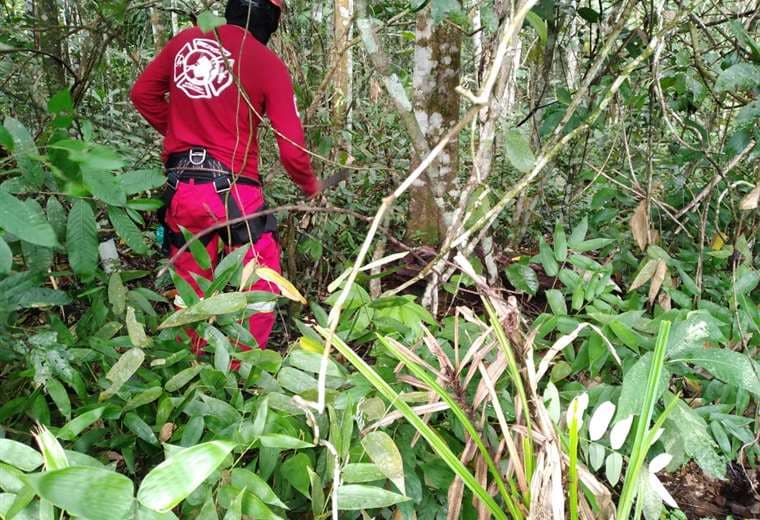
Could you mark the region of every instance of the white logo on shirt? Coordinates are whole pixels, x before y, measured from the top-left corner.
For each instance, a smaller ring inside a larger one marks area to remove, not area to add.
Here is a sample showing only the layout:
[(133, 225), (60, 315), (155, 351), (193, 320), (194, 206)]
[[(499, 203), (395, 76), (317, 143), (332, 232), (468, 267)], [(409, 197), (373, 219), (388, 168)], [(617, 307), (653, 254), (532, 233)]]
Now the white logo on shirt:
[(231, 53), (220, 45), (216, 40), (197, 38), (185, 44), (175, 57), (174, 64), (174, 80), (176, 85), (189, 97), (193, 99), (208, 99), (219, 96), (222, 92), (232, 84), (233, 79), (227, 68), (233, 66), (234, 60), (230, 59)]

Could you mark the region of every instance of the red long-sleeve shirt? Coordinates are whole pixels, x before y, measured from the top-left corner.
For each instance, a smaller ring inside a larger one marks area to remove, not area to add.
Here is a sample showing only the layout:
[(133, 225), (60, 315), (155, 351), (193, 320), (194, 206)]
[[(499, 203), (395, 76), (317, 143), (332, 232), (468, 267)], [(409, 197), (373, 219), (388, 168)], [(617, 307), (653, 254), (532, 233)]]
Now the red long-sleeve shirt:
[[(268, 117), (274, 128), (299, 146), (305, 147), (304, 134), (295, 103), (295, 95), (287, 68), (278, 57), (243, 28), (232, 25), (222, 25), (218, 30), (222, 48), (213, 33), (202, 33), (198, 27), (186, 29), (173, 38), (137, 79), (130, 93), (132, 102), (145, 119), (164, 136), (162, 157), (197, 146), (205, 147), (211, 155), (236, 172), (255, 178), (259, 178), (257, 130), (261, 121), (249, 109), (228, 69), (232, 68), (257, 112)], [(281, 161), (292, 180), (308, 195), (318, 192), (319, 184), (313, 172), (309, 155), (287, 140), (276, 135)]]

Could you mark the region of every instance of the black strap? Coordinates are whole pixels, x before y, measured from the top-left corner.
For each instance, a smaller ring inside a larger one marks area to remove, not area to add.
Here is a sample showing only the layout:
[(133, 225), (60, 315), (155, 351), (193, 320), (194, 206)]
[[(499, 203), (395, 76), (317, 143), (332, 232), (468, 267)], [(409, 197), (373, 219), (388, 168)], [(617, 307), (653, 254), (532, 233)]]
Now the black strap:
[[(183, 234), (170, 229), (165, 220), (165, 216), (175, 193), (179, 182), (193, 180), (197, 183), (213, 183), (215, 190), (225, 206), (228, 219), (234, 220), (243, 216), (240, 207), (231, 192), (232, 185), (238, 183), (262, 187), (257, 179), (240, 176), (233, 180), (232, 173), (221, 163), (211, 156), (204, 148), (194, 147), (187, 151), (170, 155), (167, 161), (167, 185), (162, 195), (164, 206), (158, 210), (158, 218), (164, 228), (164, 240), (162, 246), (164, 253), (168, 256), (170, 245), (181, 248), (186, 242)], [(277, 219), (271, 214), (252, 217), (203, 236), (199, 239), (206, 246), (217, 235), (229, 246), (255, 243), (264, 234), (268, 232), (276, 233)], [(259, 212), (266, 207), (262, 206), (253, 213)]]

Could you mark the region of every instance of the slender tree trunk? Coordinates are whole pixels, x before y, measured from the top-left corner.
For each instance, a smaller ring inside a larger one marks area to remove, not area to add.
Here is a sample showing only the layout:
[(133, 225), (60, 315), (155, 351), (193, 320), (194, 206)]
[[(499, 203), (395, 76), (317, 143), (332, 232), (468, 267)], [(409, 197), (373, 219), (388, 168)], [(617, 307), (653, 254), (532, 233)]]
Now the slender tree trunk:
[(43, 58), (43, 70), (48, 92), (51, 96), (66, 86), (65, 68), (63, 64), (62, 43), (62, 36), (60, 28), (58, 4), (56, 0), (35, 0), (34, 5), (34, 13), (39, 22), (41, 29), (37, 42), (39, 50), (47, 54)]
[(150, 8), (150, 19), (154, 44), (155, 49), (157, 54), (163, 48), (166, 43), (166, 28), (164, 22), (162, 11), (156, 8)]
[[(353, 0), (335, 0), (334, 7), (334, 52), (339, 53), (334, 79), (334, 85), (335, 95), (333, 99), (333, 119), (336, 129), (351, 129), (351, 116), (350, 109), (352, 102), (352, 52), (349, 46), (352, 36)], [(350, 139), (341, 139), (343, 147), (350, 151)]]
[[(417, 18), (413, 81), (414, 89), (413, 103), (416, 118), (429, 146), (434, 146), (458, 119), (460, 101), (455, 89), (459, 85), (462, 32), (452, 24), (440, 23), (434, 25), (431, 15), (431, 8), (427, 7), (420, 12)], [(458, 140), (452, 140), (439, 157), (435, 165), (411, 190), (410, 212), (407, 229), (409, 235), (431, 245), (439, 243), (445, 235), (458, 194), (456, 179), (459, 165)]]

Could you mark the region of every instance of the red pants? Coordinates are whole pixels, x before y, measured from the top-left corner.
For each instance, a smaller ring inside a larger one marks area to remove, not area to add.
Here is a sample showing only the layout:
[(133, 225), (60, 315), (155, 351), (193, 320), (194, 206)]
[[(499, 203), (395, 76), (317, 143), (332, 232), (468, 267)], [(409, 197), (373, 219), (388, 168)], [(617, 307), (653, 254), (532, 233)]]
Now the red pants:
[[(212, 183), (197, 184), (191, 179), (187, 182), (180, 182), (166, 214), (166, 223), (174, 232), (179, 231), (180, 225), (194, 234), (227, 220), (226, 209), (222, 198), (215, 191)], [(219, 260), (219, 235), (213, 237), (206, 247), (211, 259), (211, 268), (203, 270), (197, 263), (188, 249), (175, 260), (174, 267), (178, 275), (191, 284), (198, 293), (203, 294), (192, 275), (200, 275), (208, 279), (213, 279), (213, 270)], [(260, 237), (247, 252), (244, 258), (243, 265), (255, 258), (258, 263), (281, 273), (280, 260), (280, 248), (272, 233), (266, 233)], [(234, 196), (243, 215), (252, 214), (263, 206), (263, 195), (261, 187), (241, 184), (235, 184), (228, 196)], [(249, 329), (261, 349), (265, 348), (275, 320), (274, 312), (258, 312), (249, 318)], [(259, 279), (251, 286), (249, 290), (279, 293), (278, 288), (269, 282)], [(193, 348), (197, 352), (202, 348), (204, 343), (193, 331)], [(178, 248), (172, 246), (169, 254), (173, 257)], [(225, 247), (226, 252), (241, 246)], [(250, 346), (240, 345), (241, 349), (248, 350)]]

